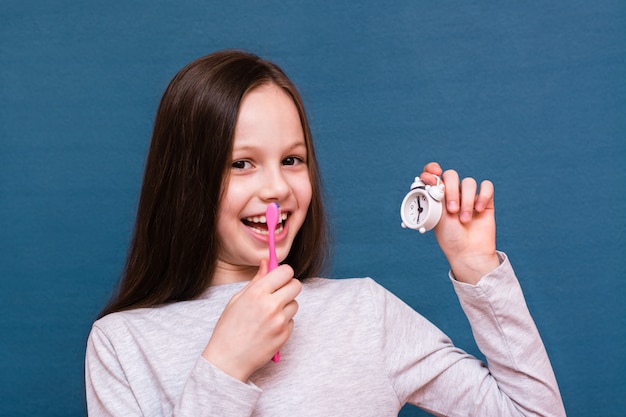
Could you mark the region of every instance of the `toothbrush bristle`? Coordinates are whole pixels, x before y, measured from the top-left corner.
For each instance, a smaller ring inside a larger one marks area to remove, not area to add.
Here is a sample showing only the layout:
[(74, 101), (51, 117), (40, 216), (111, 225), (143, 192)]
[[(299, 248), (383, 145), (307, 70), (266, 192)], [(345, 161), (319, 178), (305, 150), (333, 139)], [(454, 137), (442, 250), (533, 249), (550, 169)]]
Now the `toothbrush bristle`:
[(269, 204), (266, 210), (266, 219), (268, 226), (273, 228), (277, 226), (280, 221), (280, 207), (278, 203), (274, 202)]

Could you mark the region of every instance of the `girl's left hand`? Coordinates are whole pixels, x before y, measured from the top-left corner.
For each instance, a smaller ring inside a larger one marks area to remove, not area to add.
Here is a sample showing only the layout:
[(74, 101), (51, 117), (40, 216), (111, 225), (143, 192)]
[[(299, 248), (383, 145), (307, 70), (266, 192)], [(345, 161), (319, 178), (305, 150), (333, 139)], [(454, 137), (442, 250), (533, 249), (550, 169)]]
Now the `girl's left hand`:
[(441, 176), (445, 187), (444, 207), (441, 219), (435, 229), (435, 234), (439, 244), (451, 267), (453, 274), (457, 280), (473, 284), (477, 283), (481, 277), (498, 267), (500, 262), (496, 252), (495, 231), (494, 187), (491, 181), (486, 180), (481, 182), (479, 190), (476, 180), (468, 177), (461, 180), (457, 172), (453, 170), (448, 170), (444, 172), (438, 163), (432, 162), (424, 166), (424, 172), (419, 176), (426, 184), (435, 185), (437, 181), (436, 177)]

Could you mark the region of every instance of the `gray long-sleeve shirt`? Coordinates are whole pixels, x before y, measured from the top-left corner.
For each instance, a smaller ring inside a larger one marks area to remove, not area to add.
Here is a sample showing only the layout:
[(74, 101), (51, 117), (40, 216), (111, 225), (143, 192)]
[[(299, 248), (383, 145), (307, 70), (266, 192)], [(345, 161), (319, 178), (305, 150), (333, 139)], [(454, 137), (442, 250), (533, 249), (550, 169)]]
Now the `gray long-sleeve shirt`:
[(201, 298), (155, 308), (139, 309), (109, 315), (95, 322), (89, 338), (86, 356), (86, 385), (89, 416), (347, 416), (395, 416), (406, 402), (412, 403), (436, 415), (454, 416), (565, 415), (557, 384), (543, 344), (528, 310), (518, 282), (506, 257), (501, 253), (503, 263), (474, 286), (452, 281), (480, 349), (486, 356), (489, 366), (457, 348), (442, 332), (400, 300), (370, 279), (331, 280), (318, 278), (306, 280), (298, 300), (299, 306), (293, 334), (282, 348), (280, 363), (269, 362), (243, 383), (225, 374), (201, 357), (217, 320), (230, 298), (246, 284), (239, 283), (210, 287)]

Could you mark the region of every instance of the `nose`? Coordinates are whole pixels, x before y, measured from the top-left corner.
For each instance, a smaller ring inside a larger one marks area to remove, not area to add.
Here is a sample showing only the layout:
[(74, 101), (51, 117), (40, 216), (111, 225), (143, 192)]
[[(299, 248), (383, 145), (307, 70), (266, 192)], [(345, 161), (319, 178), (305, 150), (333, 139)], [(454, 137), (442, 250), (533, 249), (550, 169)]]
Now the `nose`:
[(284, 172), (282, 170), (280, 166), (275, 168), (268, 168), (264, 170), (264, 174), (262, 178), (262, 183), (259, 194), (260, 198), (265, 201), (283, 201), (289, 194), (291, 189)]

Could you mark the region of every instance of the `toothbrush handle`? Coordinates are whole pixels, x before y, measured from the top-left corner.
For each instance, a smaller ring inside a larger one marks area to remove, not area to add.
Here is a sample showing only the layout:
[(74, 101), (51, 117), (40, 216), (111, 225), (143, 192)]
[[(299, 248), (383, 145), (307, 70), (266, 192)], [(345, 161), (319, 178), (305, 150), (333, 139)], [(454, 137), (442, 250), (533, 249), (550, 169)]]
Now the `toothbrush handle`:
[(277, 258), (274, 245), (273, 239), (270, 240), (269, 261), (269, 271), (271, 271), (275, 269), (278, 265)]
[[(278, 265), (276, 253), (275, 248), (274, 238), (270, 233), (269, 252), (269, 271), (271, 271), (277, 267)], [(277, 351), (275, 355), (272, 357), (272, 361), (275, 362), (279, 362), (280, 360), (280, 351)]]
[[(275, 362), (279, 362), (280, 360), (280, 351), (277, 351), (275, 355), (272, 357), (272, 361)], [(269, 269), (270, 271), (274, 269), (276, 266), (277, 265), (272, 266), (272, 262), (270, 258), (270, 265)], [(275, 263), (275, 260), (274, 261)]]

